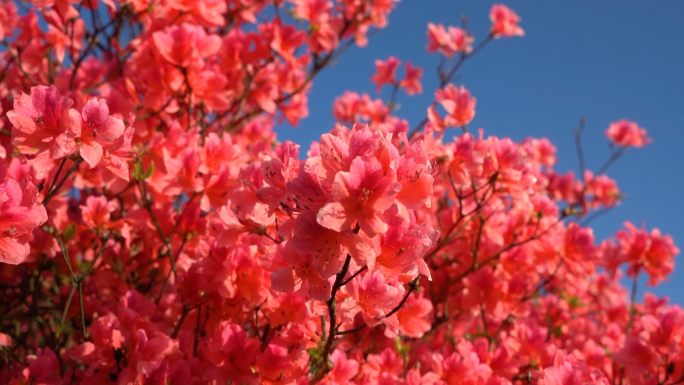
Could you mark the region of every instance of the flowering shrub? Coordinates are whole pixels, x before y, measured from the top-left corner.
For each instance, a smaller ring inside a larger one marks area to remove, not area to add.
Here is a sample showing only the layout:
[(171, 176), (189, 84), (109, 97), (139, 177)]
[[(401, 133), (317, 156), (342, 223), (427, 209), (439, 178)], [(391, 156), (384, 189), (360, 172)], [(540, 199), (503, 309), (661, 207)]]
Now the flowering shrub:
[[(628, 223), (613, 238), (598, 243), (587, 223), (598, 214), (619, 204), (623, 195), (605, 171), (628, 149), (650, 143), (646, 130), (625, 119), (611, 124), (605, 133), (612, 142), (610, 158), (595, 173), (585, 168), (582, 157), (580, 176), (555, 171), (555, 147), (546, 139), (511, 140), (468, 131), (477, 101), (465, 87), (451, 83), (463, 64), (493, 40), (524, 35), (518, 15), (503, 5), (492, 6), (490, 33), (478, 43), (465, 26), (427, 25), (427, 51), (447, 57), (438, 68), (440, 84), (422, 122), (410, 123), (398, 117), (396, 98), (401, 89), (409, 96), (421, 93), (423, 69), (394, 57), (376, 61), (375, 87), (393, 87), (390, 101), (346, 91), (332, 105), (337, 125), (305, 151), (296, 143), (278, 142), (272, 128), (284, 119), (294, 125), (307, 116), (307, 95), (317, 74), (353, 45), (364, 46), (373, 31), (384, 27), (397, 0), (102, 0), (29, 0), (30, 4), (0, 1), (2, 131), (0, 199), (0, 384), (462, 384), (674, 384), (684, 381), (684, 310), (648, 294), (637, 304), (637, 280), (644, 274), (654, 286), (671, 274), (678, 250), (669, 236)], [(635, 284), (630, 292), (619, 283), (626, 276)], [(583, 121), (575, 134), (580, 149)]]

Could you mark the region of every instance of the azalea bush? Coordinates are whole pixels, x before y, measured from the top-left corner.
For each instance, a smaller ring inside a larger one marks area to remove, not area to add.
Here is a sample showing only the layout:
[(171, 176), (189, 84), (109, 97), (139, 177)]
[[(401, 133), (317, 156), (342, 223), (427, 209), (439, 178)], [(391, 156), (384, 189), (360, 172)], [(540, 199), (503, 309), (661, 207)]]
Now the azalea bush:
[(286, 121), (295, 126), (308, 115), (307, 97), (318, 74), (343, 58), (345, 49), (365, 45), (372, 34), (387, 25), (395, 0), (6, 0), (0, 2), (1, 76), (0, 165), (0, 384), (488, 384), (674, 384), (684, 382), (684, 310), (648, 293), (639, 303), (638, 283), (659, 284), (672, 272), (678, 250), (670, 236), (628, 222), (610, 239), (596, 241), (589, 223), (598, 215), (617, 206), (624, 197), (607, 171), (626, 151), (650, 143), (646, 130), (628, 120), (605, 122), (609, 148), (605, 165), (586, 166), (581, 146), (584, 121), (574, 130), (581, 173), (555, 171), (556, 149), (546, 138), (518, 141), (490, 136), (469, 126), (476, 113), (476, 98), (455, 79), (461, 67), (486, 46), (525, 35), (517, 14), (502, 4), (491, 7), (489, 33), (475, 37), (464, 20), (456, 26), (427, 24), (426, 51), (435, 57), (439, 85), (423, 119), (402, 119), (397, 99), (422, 93), (423, 69), (395, 56), (376, 61), (372, 80), (378, 91), (392, 89), (388, 100), (348, 91), (332, 102), (335, 127), (320, 127), (320, 140), (307, 147), (277, 140), (274, 128)]

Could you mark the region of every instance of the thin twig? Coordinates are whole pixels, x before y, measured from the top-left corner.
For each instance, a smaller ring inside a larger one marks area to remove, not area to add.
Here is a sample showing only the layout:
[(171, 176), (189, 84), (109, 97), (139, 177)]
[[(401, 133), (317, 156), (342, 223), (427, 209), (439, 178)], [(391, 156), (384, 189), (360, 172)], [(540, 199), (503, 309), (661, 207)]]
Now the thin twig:
[(54, 196), (59, 190), (65, 182), (68, 177), (78, 168), (83, 159), (79, 156), (67, 172), (52, 190), (48, 192), (45, 198), (42, 203), (46, 207)]

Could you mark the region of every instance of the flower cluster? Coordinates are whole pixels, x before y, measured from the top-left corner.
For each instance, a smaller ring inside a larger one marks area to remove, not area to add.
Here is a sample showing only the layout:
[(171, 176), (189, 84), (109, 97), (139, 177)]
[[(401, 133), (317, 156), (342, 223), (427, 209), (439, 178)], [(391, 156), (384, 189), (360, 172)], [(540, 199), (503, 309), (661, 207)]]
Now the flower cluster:
[[(427, 25), (427, 52), (443, 55), (435, 97), (423, 120), (413, 126), (398, 114), (399, 90), (410, 96), (421, 93), (423, 70), (406, 61), (403, 79), (396, 74), (403, 61), (396, 57), (376, 61), (372, 80), (380, 94), (386, 84), (393, 88), (389, 100), (348, 91), (333, 102), (334, 126), (305, 151), (296, 143), (278, 141), (273, 127), (285, 120), (295, 125), (307, 116), (307, 95), (316, 76), (353, 44), (364, 46), (374, 30), (385, 27), (396, 0), (172, 0), (30, 1), (31, 9), (22, 12), (12, 1), (0, 2), (1, 65), (0, 211), (0, 383), (17, 384), (469, 384), (674, 384), (684, 381), (684, 310), (650, 294), (637, 302), (637, 280), (644, 272), (653, 286), (668, 278), (679, 251), (670, 236), (628, 224), (612, 238), (598, 242), (587, 222), (598, 212), (616, 207), (624, 197), (606, 170), (626, 149), (650, 143), (646, 130), (626, 120), (611, 124), (606, 133), (613, 151), (606, 165), (593, 172), (583, 166), (579, 176), (555, 171), (556, 149), (547, 139), (510, 140), (467, 130), (475, 116), (475, 97), (451, 82), (465, 62), (495, 39), (523, 35), (519, 16), (501, 4), (492, 6), (490, 33), (479, 44), (465, 26)], [(631, 294), (619, 283), (625, 276), (634, 283)], [(451, 127), (464, 130), (449, 137)]]

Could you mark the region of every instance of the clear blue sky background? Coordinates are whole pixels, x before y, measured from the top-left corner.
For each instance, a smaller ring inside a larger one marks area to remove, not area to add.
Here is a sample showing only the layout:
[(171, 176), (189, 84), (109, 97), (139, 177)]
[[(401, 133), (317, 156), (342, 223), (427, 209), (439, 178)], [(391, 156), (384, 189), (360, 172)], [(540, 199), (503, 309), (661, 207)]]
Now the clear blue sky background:
[[(684, 1), (647, 2), (643, 1), (598, 2), (594, 1), (508, 1), (504, 4), (517, 11), (526, 34), (523, 38), (498, 39), (466, 63), (456, 84), (464, 84), (477, 98), (477, 114), (469, 128), (484, 128), (487, 134), (521, 140), (528, 136), (549, 138), (558, 148), (559, 172), (578, 168), (572, 133), (581, 116), (587, 117), (584, 144), (588, 168), (597, 170), (609, 155), (604, 131), (610, 122), (623, 118), (633, 120), (649, 130), (653, 143), (648, 147), (631, 151), (608, 172), (628, 196), (621, 206), (592, 223), (598, 241), (612, 235), (627, 220), (672, 234), (679, 247), (684, 251), (684, 170), (684, 22)], [(408, 120), (412, 127), (424, 117), (437, 83), (435, 72), (440, 57), (425, 52), (427, 22), (459, 26), (462, 13), (469, 17), (469, 30), (475, 33), (476, 43), (485, 37), (490, 26), (488, 15), (492, 3), (485, 1), (425, 0), (403, 0), (391, 15), (390, 25), (372, 38), (368, 47), (349, 49), (334, 67), (329, 68), (316, 78), (309, 100), (310, 116), (296, 128), (285, 125), (278, 128), (279, 140), (291, 139), (305, 148), (333, 126), (332, 101), (346, 90), (375, 94), (370, 78), (374, 71), (374, 60), (392, 55), (420, 66), (425, 70), (423, 81), (425, 92), (417, 97), (400, 96), (401, 110), (396, 114)], [(647, 290), (670, 297), (674, 303), (684, 304), (684, 263), (680, 263), (669, 283)], [(382, 95), (387, 99), (389, 91), (386, 87)], [(645, 291), (642, 283), (638, 297)]]

